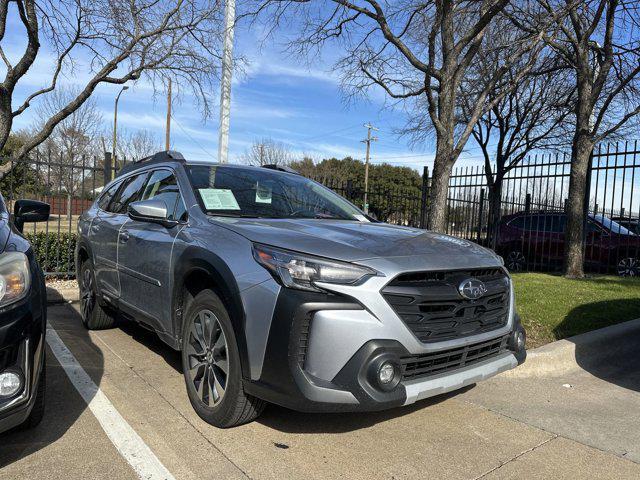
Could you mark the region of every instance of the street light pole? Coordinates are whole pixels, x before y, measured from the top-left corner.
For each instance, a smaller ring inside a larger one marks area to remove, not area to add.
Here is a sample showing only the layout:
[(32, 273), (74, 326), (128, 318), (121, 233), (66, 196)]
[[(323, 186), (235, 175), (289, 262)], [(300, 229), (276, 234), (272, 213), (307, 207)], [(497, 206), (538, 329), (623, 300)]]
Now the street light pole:
[(116, 160), (117, 154), (116, 156), (117, 138), (117, 119), (118, 105), (119, 99), (122, 93), (130, 87), (124, 85), (116, 97), (115, 101), (114, 112), (113, 138), (112, 139), (112, 153), (113, 163), (114, 167), (117, 166)]
[(235, 0), (226, 0), (225, 5), (225, 33), (223, 45), (222, 71), (221, 80), (220, 103), (219, 130), (218, 153), (218, 162), (223, 163), (227, 163), (228, 159), (228, 153), (230, 118), (231, 85), (232, 73), (234, 25), (235, 21)]

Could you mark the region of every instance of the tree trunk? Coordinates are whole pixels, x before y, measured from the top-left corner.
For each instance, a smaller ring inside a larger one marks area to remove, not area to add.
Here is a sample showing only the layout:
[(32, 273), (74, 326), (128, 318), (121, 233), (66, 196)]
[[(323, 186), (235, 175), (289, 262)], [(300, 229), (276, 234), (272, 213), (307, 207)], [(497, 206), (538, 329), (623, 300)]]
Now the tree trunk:
[(584, 239), (586, 187), (589, 164), (594, 146), (589, 134), (583, 129), (578, 129), (572, 147), (572, 159), (567, 206), (567, 224), (565, 246), (565, 275), (570, 278), (580, 278), (584, 276)]
[(452, 160), (453, 154), (453, 147), (451, 142), (439, 140), (438, 138), (432, 179), (430, 188), (428, 225), (430, 230), (443, 233), (446, 231), (447, 223), (446, 213), (448, 188), (453, 164)]

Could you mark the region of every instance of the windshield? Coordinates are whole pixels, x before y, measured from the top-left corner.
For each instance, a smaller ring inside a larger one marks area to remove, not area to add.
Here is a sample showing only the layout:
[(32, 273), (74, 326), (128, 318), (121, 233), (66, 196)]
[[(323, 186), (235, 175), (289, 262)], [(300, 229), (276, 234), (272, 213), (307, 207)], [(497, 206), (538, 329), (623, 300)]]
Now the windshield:
[(305, 218), (367, 221), (362, 212), (334, 192), (317, 183), (298, 175), (272, 171), (267, 169), (200, 165), (193, 165), (186, 167), (193, 186), (205, 210), (212, 215), (261, 218)]
[(628, 235), (635, 236), (635, 234), (616, 222), (602, 215), (595, 215), (591, 217), (607, 229), (614, 233), (622, 235)]

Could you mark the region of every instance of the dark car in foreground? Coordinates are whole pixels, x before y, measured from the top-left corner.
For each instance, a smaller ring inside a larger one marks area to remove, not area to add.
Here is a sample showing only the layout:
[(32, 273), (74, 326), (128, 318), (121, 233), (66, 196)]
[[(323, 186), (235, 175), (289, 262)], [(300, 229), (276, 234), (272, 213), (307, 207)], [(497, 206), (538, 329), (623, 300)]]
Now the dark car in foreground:
[[(559, 211), (533, 211), (531, 212), (520, 212), (503, 217), (499, 226), (496, 251), (504, 257), (506, 266), (510, 271), (561, 266), (564, 258), (565, 244), (565, 234), (567, 218), (566, 213)], [(585, 241), (585, 266), (590, 270), (605, 273), (615, 273), (621, 276), (640, 276), (640, 236), (605, 216), (589, 214), (587, 218)]]
[(37, 262), (31, 245), (20, 233), (25, 222), (47, 221), (49, 214), (49, 204), (30, 200), (15, 201), (13, 222), (8, 212), (4, 200), (0, 195), (0, 433), (18, 426), (33, 427), (41, 421), (44, 411), (45, 389), (45, 344), (46, 318), (46, 293), (43, 273)]
[(182, 365), (189, 400), (200, 417), (216, 426), (229, 427), (253, 420), (268, 401), (301, 411), (369, 411), (397, 407), (469, 385), (516, 366), (525, 359), (525, 333), (516, 314), (511, 278), (496, 254), (473, 243), (437, 233), (371, 221), (358, 208), (324, 186), (296, 174), (269, 168), (187, 161), (175, 152), (164, 152), (130, 166), (108, 186), (93, 206), (80, 218), (77, 262), (84, 324), (91, 329), (112, 327), (117, 314), (155, 330), (166, 343), (182, 352)]

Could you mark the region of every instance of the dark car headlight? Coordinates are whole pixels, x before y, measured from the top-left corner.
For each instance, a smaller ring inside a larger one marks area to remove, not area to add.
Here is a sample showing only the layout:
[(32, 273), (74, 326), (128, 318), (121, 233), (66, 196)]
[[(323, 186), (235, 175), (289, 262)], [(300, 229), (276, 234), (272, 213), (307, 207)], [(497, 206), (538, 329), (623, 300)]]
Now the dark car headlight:
[(28, 293), (31, 281), (31, 276), (28, 258), (24, 253), (18, 252), (7, 252), (0, 255), (0, 307), (4, 307), (25, 297)]
[(360, 283), (370, 276), (378, 275), (377, 271), (367, 267), (344, 262), (321, 258), (277, 248), (253, 244), (253, 254), (256, 261), (268, 270), (287, 287), (315, 291), (323, 291), (313, 283), (325, 283), (345, 285), (354, 285)]

